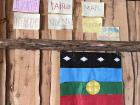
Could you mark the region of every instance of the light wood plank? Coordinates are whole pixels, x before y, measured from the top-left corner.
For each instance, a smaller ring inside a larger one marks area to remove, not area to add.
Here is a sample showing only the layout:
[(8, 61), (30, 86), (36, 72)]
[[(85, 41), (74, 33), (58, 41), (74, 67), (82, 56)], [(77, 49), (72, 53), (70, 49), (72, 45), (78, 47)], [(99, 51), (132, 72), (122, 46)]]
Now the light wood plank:
[(83, 40), (83, 35), (82, 22), (82, 7), (81, 2), (84, 0), (74, 0), (74, 9), (73, 18), (74, 22), (73, 20), (74, 27), (73, 32), (73, 40)]
[[(60, 51), (52, 51), (51, 56), (51, 88), (50, 101), (50, 105), (60, 105), (60, 81), (59, 83), (60, 75), (60, 71), (59, 73), (60, 69)], [(72, 40), (72, 30), (49, 30), (49, 39), (58, 40)]]
[[(122, 60), (123, 74), (125, 86), (125, 105), (133, 105), (133, 100), (134, 102), (133, 98), (134, 88), (133, 83), (134, 85), (134, 75), (133, 71), (132, 60), (131, 53), (122, 53)], [(114, 0), (114, 22), (113, 20), (114, 25), (119, 26), (121, 30), (120, 31), (120, 36), (122, 41), (128, 41), (130, 39), (129, 35), (128, 26), (128, 22), (127, 9), (126, 0)], [(120, 11), (122, 12), (119, 12)]]
[[(34, 51), (16, 50), (9, 50), (7, 54), (8, 58), (7, 56), (8, 61), (7, 63), (8, 67), (7, 78), (7, 82), (6, 105), (38, 105), (40, 104), (39, 87), (39, 59), (40, 55), (39, 51)], [(13, 0), (7, 0), (6, 3), (6, 16), (8, 21), (7, 22), (7, 37), (10, 38), (34, 38), (38, 39), (39, 37), (39, 32), (32, 31), (18, 30), (14, 30), (12, 29), (13, 25), (13, 15), (12, 8)]]
[[(40, 52), (38, 50), (34, 51), (19, 50), (15, 50), (15, 61), (14, 74), (13, 79), (14, 77), (13, 84), (13, 89), (12, 93), (13, 97), (12, 97), (14, 104), (15, 105), (38, 105), (40, 104), (39, 87), (39, 66)], [(38, 31), (30, 31), (20, 30), (16, 30), (16, 34), (15, 32), (16, 38), (33, 38), (37, 39), (39, 38), (39, 34)]]
[[(138, 57), (137, 55), (138, 62), (137, 67), (135, 70), (135, 105), (139, 105), (140, 103), (140, 53), (137, 53)], [(137, 41), (140, 41), (140, 1), (136, 1), (136, 29), (137, 37)]]
[(114, 14), (114, 1), (112, 0), (103, 0), (103, 1), (105, 4), (105, 16), (103, 20), (104, 24), (104, 26), (114, 26), (113, 22)]

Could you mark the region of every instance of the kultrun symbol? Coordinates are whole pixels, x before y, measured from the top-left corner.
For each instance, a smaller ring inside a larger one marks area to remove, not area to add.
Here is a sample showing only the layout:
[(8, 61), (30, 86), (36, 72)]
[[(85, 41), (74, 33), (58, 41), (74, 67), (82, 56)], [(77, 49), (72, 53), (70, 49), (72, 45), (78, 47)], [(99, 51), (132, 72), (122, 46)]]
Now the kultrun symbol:
[(86, 86), (86, 90), (89, 94), (94, 95), (98, 93), (99, 93), (100, 89), (100, 85), (99, 82), (98, 82), (94, 80), (93, 80), (89, 82), (88, 82)]

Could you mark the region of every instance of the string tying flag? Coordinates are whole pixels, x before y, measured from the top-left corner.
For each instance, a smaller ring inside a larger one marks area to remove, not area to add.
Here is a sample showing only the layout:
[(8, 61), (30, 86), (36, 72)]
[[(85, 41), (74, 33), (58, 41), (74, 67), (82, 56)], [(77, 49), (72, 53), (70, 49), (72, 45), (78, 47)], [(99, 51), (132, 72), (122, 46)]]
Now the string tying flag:
[(60, 94), (61, 92), (60, 101), (60, 105), (123, 105), (124, 101), (123, 92), (123, 81), (122, 74), (121, 61), (121, 57), (118, 55), (114, 53), (106, 53), (78, 52), (61, 52), (61, 59), (60, 78)]

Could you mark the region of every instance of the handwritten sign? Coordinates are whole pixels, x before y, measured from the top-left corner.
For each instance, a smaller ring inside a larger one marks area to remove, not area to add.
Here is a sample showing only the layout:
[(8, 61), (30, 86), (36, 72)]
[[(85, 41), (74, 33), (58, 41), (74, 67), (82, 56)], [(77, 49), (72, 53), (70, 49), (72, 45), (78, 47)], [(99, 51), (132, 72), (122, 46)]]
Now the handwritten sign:
[(72, 14), (72, 0), (49, 0), (48, 3), (48, 12), (50, 13), (54, 13), (67, 14)]
[(83, 18), (82, 21), (83, 28), (83, 32), (88, 33), (97, 33), (101, 31), (102, 27), (102, 18)]
[(48, 25), (49, 29), (54, 29), (58, 30), (63, 29), (73, 29), (73, 26), (72, 15), (65, 15), (53, 14), (49, 14), (48, 17)]
[(110, 41), (120, 41), (119, 31), (119, 27), (103, 27), (101, 32), (100, 33), (99, 32), (97, 36), (97, 40)]
[(93, 17), (104, 17), (104, 3), (102, 2), (97, 3), (93, 2), (82, 2), (82, 16)]
[(21, 29), (34, 30), (38, 30), (40, 26), (40, 15), (38, 14), (33, 14), (21, 13), (15, 12), (14, 15), (14, 29)]
[(39, 11), (40, 0), (14, 0), (13, 9), (13, 11), (22, 12), (36, 13), (40, 12)]

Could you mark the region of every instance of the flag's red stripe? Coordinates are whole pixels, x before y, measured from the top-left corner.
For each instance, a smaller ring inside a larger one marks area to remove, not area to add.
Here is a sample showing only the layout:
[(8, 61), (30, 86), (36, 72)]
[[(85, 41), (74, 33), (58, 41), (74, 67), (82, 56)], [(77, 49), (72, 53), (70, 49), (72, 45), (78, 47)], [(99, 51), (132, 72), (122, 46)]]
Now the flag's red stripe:
[(119, 94), (120, 95), (73, 95), (65, 96), (61, 96), (60, 101), (60, 105), (124, 105), (124, 99), (123, 95)]

